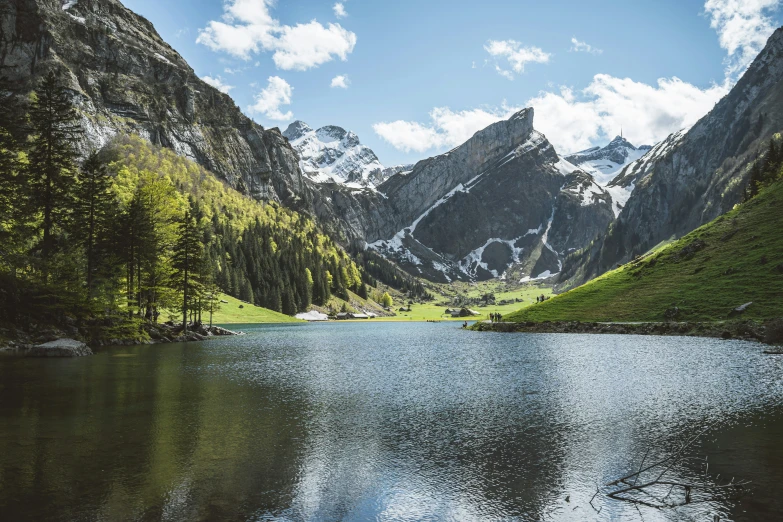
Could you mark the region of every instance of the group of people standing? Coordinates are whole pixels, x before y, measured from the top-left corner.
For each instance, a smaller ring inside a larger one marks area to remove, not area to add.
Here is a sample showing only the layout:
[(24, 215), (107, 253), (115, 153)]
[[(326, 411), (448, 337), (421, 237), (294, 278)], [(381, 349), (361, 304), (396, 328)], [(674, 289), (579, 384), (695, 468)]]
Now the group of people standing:
[(537, 296), (536, 298), (536, 302), (539, 303), (541, 303), (549, 299), (549, 298), (545, 296), (542, 294), (541, 296)]
[(499, 313), (491, 313), (490, 315), (489, 313), (490, 320), (493, 322), (501, 322), (502, 318), (502, 315)]

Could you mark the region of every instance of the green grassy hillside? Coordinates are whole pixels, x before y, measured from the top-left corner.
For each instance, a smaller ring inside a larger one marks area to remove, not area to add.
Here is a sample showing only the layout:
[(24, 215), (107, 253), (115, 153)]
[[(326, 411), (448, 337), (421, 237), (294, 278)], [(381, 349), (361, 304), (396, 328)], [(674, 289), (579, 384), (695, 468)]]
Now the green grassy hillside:
[(507, 321), (596, 321), (605, 322), (658, 321), (669, 319), (680, 321), (713, 321), (726, 319), (730, 311), (745, 303), (754, 302), (742, 317), (752, 319), (764, 319), (783, 316), (783, 182), (777, 182), (748, 202), (678, 240), (660, 247), (640, 259), (625, 265), (573, 290), (508, 316)]
[[(221, 303), (221, 308), (213, 316), (213, 324), (229, 325), (232, 324), (253, 324), (262, 323), (266, 324), (277, 323), (295, 323), (304, 322), (289, 316), (264, 308), (255, 306), (222, 293), (220, 299), (228, 303)], [(208, 314), (202, 318), (205, 322), (209, 320)]]

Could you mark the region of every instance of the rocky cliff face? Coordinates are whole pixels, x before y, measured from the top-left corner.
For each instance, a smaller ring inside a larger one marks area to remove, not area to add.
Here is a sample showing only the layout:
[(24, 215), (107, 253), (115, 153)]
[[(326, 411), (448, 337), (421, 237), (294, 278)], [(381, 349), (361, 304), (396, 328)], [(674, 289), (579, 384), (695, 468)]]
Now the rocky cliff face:
[(499, 122), (477, 133), (468, 142), (445, 154), (419, 162), (410, 172), (400, 173), (378, 187), (393, 218), (389, 219), (377, 238), (367, 235), (370, 246), (404, 264), (412, 271), (437, 280), (507, 278), (544, 278), (559, 272), (562, 259), (568, 251), (582, 247), (593, 238), (594, 231), (604, 229), (612, 218), (611, 197), (586, 173), (560, 158), (545, 137), (533, 129), (533, 109), (524, 109), (506, 121)]
[(564, 276), (566, 286), (572, 286), (602, 273), (644, 252), (665, 240), (681, 236), (727, 211), (740, 201), (747, 182), (749, 164), (765, 146), (771, 135), (783, 129), (783, 27), (770, 37), (766, 46), (729, 94), (688, 131), (675, 133), (652, 149), (649, 153), (624, 168), (607, 188), (622, 187), (633, 190), (631, 196), (601, 242), (567, 264)]
[(103, 146), (116, 134), (135, 133), (157, 145), (167, 147), (198, 162), (244, 194), (260, 200), (277, 201), (289, 207), (318, 217), (326, 230), (345, 243), (361, 239), (366, 228), (372, 229), (376, 218), (373, 206), (375, 197), (344, 187), (321, 189), (300, 171), (298, 155), (278, 129), (265, 129), (245, 116), (228, 96), (200, 80), (180, 55), (161, 39), (150, 22), (126, 8), (117, 0), (0, 0), (0, 72), (20, 98), (33, 89), (38, 78), (50, 71), (61, 72), (81, 113), (86, 134), (82, 146), (84, 151)]
[[(559, 157), (545, 137), (533, 129), (533, 109), (524, 110), (475, 134), (469, 141), (447, 153), (409, 166), (384, 169), (370, 149), (362, 146), (356, 135), (338, 127), (327, 127), (314, 131), (299, 121), (281, 134), (278, 129), (264, 129), (242, 114), (230, 97), (201, 81), (177, 52), (164, 42), (148, 21), (125, 8), (118, 0), (0, 0), (0, 68), (17, 95), (26, 96), (40, 76), (53, 69), (62, 73), (83, 116), (86, 132), (83, 151), (106, 144), (115, 134), (134, 133), (195, 160), (250, 198), (275, 201), (318, 218), (323, 227), (339, 241), (366, 244), (404, 263), (414, 273), (436, 279), (537, 278), (559, 273), (565, 257), (574, 250), (583, 248), (607, 227), (618, 207), (613, 187), (603, 187), (589, 171), (607, 175), (596, 162), (611, 160), (617, 164), (643, 152), (624, 141), (573, 157), (583, 168)], [(326, 172), (338, 183), (318, 178)], [(637, 190), (648, 181), (636, 180)], [(641, 211), (624, 209), (633, 217)], [(751, 88), (744, 95), (758, 97)], [(766, 85), (761, 77), (753, 85)]]

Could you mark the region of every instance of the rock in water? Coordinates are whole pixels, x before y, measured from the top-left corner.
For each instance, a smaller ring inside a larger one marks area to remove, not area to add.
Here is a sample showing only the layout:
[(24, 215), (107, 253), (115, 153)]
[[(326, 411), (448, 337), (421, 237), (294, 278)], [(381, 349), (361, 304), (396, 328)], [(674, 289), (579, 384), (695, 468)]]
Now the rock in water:
[(60, 339), (35, 346), (28, 351), (26, 357), (76, 357), (93, 355), (92, 351), (85, 343), (71, 339)]

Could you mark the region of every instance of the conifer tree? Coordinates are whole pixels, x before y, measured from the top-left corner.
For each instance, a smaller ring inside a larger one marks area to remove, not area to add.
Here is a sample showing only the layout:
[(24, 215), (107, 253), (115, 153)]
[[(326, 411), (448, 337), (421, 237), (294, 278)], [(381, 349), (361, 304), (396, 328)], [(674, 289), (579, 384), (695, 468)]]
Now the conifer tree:
[(23, 194), (18, 169), (18, 150), (17, 145), (11, 134), (4, 129), (0, 127), (0, 260), (8, 257), (10, 244), (10, 239), (20, 217), (17, 211), (19, 202)]
[(102, 258), (108, 253), (98, 248), (99, 243), (111, 233), (113, 210), (116, 206), (116, 201), (111, 189), (111, 179), (105, 166), (100, 160), (96, 153), (92, 153), (85, 162), (75, 190), (75, 197), (74, 214), (72, 224), (74, 235), (82, 244), (85, 252), (86, 262), (86, 281), (88, 297), (92, 298), (94, 289), (94, 277)]
[(185, 213), (179, 227), (179, 233), (174, 248), (172, 263), (174, 270), (174, 283), (176, 288), (182, 295), (183, 331), (187, 331), (188, 317), (188, 311), (197, 300), (200, 288), (199, 283), (203, 259), (203, 246), (201, 239), (203, 233), (198, 226), (189, 209)]
[(40, 226), (42, 234), (42, 256), (45, 262), (49, 260), (54, 248), (54, 239), (53, 234), (55, 227), (63, 222), (73, 205), (73, 192), (76, 173), (75, 160), (77, 156), (75, 145), (82, 131), (78, 121), (78, 116), (67, 91), (60, 83), (60, 78), (53, 73), (49, 73), (40, 84), (29, 112), (30, 125), (33, 135), (29, 155), (27, 177), (30, 188), (29, 201), (32, 212), (41, 213), (42, 219)]
[(746, 191), (745, 199), (747, 200), (751, 199), (757, 195), (762, 181), (762, 171), (759, 164), (758, 158), (753, 164), (751, 168), (750, 175)]

